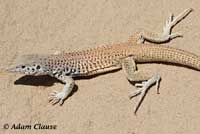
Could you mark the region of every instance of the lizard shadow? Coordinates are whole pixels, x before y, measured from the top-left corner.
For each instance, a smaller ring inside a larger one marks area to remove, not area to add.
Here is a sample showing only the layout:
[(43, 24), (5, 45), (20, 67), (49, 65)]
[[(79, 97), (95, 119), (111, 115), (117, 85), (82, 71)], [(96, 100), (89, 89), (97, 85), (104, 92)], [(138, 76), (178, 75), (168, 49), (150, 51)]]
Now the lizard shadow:
[[(39, 86), (53, 86), (55, 82), (56, 83), (59, 83), (64, 84), (63, 82), (55, 78), (48, 75), (34, 76), (30, 75), (26, 75), (24, 76), (23, 76), (18, 79), (13, 83), (16, 85), (24, 85)], [(75, 77), (72, 79), (76, 80), (89, 79), (93, 79), (91, 78), (97, 77), (104, 74), (113, 73), (119, 71), (119, 68), (118, 70), (114, 70), (109, 72), (105, 72), (100, 74), (98, 74), (87, 76), (83, 76)]]
[[(23, 76), (18, 79), (13, 83), (16, 85), (22, 85), (37, 86), (44, 86), (46, 87), (55, 85), (53, 84), (55, 83), (59, 83), (64, 84), (63, 82), (59, 80), (48, 75), (34, 76), (30, 75), (26, 75), (24, 76)], [(95, 77), (99, 77), (97, 76), (101, 75), (114, 72), (118, 71), (119, 69), (118, 70), (114, 70), (109, 72), (104, 72), (106, 73), (99, 74), (88, 76), (83, 76), (72, 78), (75, 80), (90, 79), (94, 78)], [(78, 91), (78, 87), (75, 83), (73, 90), (72, 91), (66, 99), (69, 97), (71, 97), (74, 93)]]
[(39, 86), (51, 86), (55, 83), (61, 83), (60, 81), (54, 78), (47, 75), (39, 76), (32, 76), (26, 75), (24, 76), (23, 76), (18, 79), (13, 83), (16, 85), (24, 85)]
[[(15, 81), (14, 84), (17, 85), (22, 85), (37, 86), (45, 86), (45, 87), (49, 86), (53, 86), (55, 82), (56, 83), (60, 83), (63, 84), (62, 82), (57, 79), (47, 75), (39, 76), (34, 76), (27, 75), (23, 76)], [(70, 93), (68, 97), (71, 97), (74, 93), (78, 91), (78, 87), (79, 86), (75, 85), (71, 93)]]

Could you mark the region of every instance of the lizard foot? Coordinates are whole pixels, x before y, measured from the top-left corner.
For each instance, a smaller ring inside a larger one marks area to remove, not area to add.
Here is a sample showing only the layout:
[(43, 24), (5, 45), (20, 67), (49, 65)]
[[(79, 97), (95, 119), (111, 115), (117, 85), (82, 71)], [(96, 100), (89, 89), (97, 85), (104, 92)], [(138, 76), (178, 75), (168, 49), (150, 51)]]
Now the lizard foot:
[(135, 92), (131, 92), (129, 96), (131, 98), (132, 98), (136, 96), (140, 95), (140, 96), (135, 108), (134, 107), (134, 111), (135, 115), (144, 98), (145, 97), (148, 90), (153, 84), (156, 84), (157, 92), (158, 94), (159, 92), (159, 84), (161, 79), (160, 75), (157, 74), (153, 76), (149, 79), (149, 80), (141, 82), (143, 83), (138, 83), (134, 85), (138, 88)]
[(186, 9), (177, 16), (175, 18), (174, 15), (171, 13), (168, 20), (166, 22), (165, 26), (163, 28), (163, 35), (162, 33), (163, 38), (169, 39), (173, 39), (179, 37), (183, 37), (183, 35), (179, 33), (171, 33), (171, 29), (179, 22), (186, 17), (189, 13), (193, 11), (193, 9), (191, 8), (187, 8), (189, 9)]
[(50, 103), (53, 105), (57, 104), (58, 102), (61, 106), (62, 105), (64, 101), (68, 96), (71, 92), (74, 86), (74, 81), (73, 79), (69, 77), (65, 77), (65, 79), (63, 79), (63, 83), (64, 82), (66, 83), (62, 91), (61, 92), (55, 91), (54, 91), (51, 93), (50, 93), (48, 98)]
[(165, 26), (164, 24), (162, 38), (164, 39), (165, 37), (165, 40), (172, 39), (179, 37), (183, 37), (183, 35), (179, 33), (171, 33), (171, 30), (174, 25), (174, 22), (178, 21), (176, 20), (180, 18), (175, 17), (174, 19), (174, 15), (171, 13), (168, 20), (167, 19)]
[(50, 93), (48, 98), (50, 103), (53, 105), (57, 104), (58, 102), (61, 106), (63, 104), (64, 100), (66, 97), (66, 93), (64, 92), (52, 91), (54, 92)]

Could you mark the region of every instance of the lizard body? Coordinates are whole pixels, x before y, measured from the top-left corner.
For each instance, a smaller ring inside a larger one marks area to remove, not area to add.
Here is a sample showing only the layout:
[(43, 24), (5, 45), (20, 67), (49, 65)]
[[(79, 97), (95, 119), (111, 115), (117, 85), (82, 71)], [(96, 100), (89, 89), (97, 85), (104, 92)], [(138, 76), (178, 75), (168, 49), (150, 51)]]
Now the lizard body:
[(153, 75), (146, 73), (137, 70), (136, 65), (138, 63), (147, 63), (151, 62), (166, 63), (173, 63), (189, 67), (200, 71), (200, 56), (186, 51), (171, 47), (162, 45), (154, 44), (140, 44), (146, 41), (157, 43), (162, 43), (168, 41), (181, 35), (177, 33), (171, 33), (171, 29), (179, 22), (189, 14), (193, 10), (190, 8), (185, 10), (175, 18), (171, 15), (165, 26), (161, 35), (142, 32), (131, 37), (129, 41), (122, 43), (104, 46), (99, 47), (86, 50), (71, 52), (64, 52), (56, 54), (48, 55), (24, 55), (20, 60), (16, 66), (7, 70), (13, 72), (17, 72), (24, 73), (28, 75), (49, 75), (58, 79), (65, 83), (64, 89), (60, 92), (56, 91), (50, 93), (49, 99), (52, 104), (60, 103), (61, 105), (73, 89), (75, 83), (73, 79), (74, 77), (87, 76), (95, 75), (119, 69), (123, 69), (126, 76), (129, 81), (142, 81), (142, 83), (136, 83), (135, 86), (139, 88), (134, 92), (130, 94), (130, 98), (135, 96), (140, 95), (140, 97), (134, 112), (136, 113), (147, 91), (151, 85), (156, 84), (158, 91), (158, 85), (161, 78), (157, 73)]
[[(106, 72), (121, 68), (120, 62), (127, 57), (132, 57), (136, 63), (156, 62), (169, 63), (173, 63), (193, 68), (200, 71), (200, 57), (192, 53), (179, 49), (161, 45), (153, 44), (146, 44), (140, 45), (136, 44), (132, 44), (132, 42), (126, 42), (128, 43), (123, 43), (106, 46), (99, 47), (86, 50), (73, 52), (69, 53), (63, 53), (54, 55), (44, 56), (34, 56), (28, 55), (23, 56), (26, 62), (28, 60), (35, 64), (39, 64), (43, 69), (45, 74), (50, 74), (51, 76), (62, 75), (58, 73), (62, 73), (65, 75), (74, 77), (83, 76), (88, 76)], [(32, 57), (32, 62), (31, 60)]]

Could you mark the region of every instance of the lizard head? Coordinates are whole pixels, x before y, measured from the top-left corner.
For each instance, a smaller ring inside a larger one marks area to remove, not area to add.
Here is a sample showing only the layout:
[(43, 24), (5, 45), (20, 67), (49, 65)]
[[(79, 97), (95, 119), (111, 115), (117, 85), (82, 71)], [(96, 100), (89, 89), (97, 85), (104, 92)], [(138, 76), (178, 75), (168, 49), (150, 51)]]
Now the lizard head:
[(37, 55), (25, 55), (23, 56), (22, 56), (18, 59), (16, 64), (12, 67), (7, 69), (8, 72), (15, 72), (24, 74), (28, 75), (32, 75), (36, 76), (41, 75), (45, 75), (46, 73), (45, 69), (44, 68), (41, 63), (43, 63), (40, 61), (44, 59), (43, 58)]
[(14, 67), (12, 67), (6, 70), (10, 72), (15, 72), (22, 73), (28, 75), (33, 75), (37, 76), (38, 75), (42, 75), (43, 73), (41, 66), (42, 65), (34, 64), (36, 63), (32, 64), (24, 64), (18, 65)]

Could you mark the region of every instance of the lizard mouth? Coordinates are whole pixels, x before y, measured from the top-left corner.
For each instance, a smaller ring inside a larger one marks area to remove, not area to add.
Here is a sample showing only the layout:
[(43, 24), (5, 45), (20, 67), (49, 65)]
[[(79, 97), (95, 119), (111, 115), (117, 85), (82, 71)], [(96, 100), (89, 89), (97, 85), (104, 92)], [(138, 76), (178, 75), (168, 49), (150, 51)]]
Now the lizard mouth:
[(18, 72), (16, 69), (16, 67), (13, 67), (5, 69), (6, 72)]

